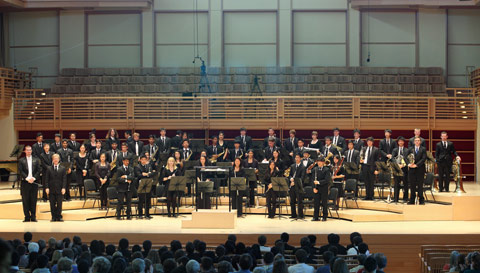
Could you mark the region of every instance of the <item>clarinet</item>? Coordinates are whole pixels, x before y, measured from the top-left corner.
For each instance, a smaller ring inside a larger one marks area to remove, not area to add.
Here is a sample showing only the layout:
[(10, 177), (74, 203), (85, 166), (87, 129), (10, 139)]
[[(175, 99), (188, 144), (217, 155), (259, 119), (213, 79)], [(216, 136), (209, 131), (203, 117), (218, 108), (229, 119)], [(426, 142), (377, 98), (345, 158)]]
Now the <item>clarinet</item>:
[[(128, 192), (130, 192), (131, 181), (129, 184), (128, 182), (127, 191)], [(127, 175), (128, 168), (127, 166), (127, 170), (125, 175)], [(127, 181), (127, 177), (125, 180)]]
[[(294, 180), (296, 177), (297, 168), (296, 168), (294, 173), (292, 177)], [(291, 189), (291, 183), (288, 185), (290, 185), (289, 189)]]

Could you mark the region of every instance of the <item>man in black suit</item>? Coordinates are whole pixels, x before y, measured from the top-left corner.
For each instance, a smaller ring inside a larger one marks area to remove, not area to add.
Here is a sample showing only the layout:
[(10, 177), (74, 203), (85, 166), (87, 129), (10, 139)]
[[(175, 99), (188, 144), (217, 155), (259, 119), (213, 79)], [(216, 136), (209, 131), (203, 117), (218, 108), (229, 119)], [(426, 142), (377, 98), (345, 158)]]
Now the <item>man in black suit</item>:
[(218, 137), (214, 135), (211, 139), (212, 139), (212, 145), (208, 146), (206, 149), (207, 154), (207, 158), (211, 159), (215, 159), (218, 162), (222, 162), (223, 158), (223, 155), (219, 157), (216, 156), (223, 153), (223, 147), (218, 146), (217, 141), (218, 143)]
[(332, 158), (329, 159), (331, 162), (333, 159), (333, 156), (341, 154), (340, 153), (335, 147), (332, 146), (332, 137), (328, 136), (326, 136), (325, 139), (325, 144), (321, 153), (325, 158), (326, 160), (327, 158), (329, 153), (332, 153)]
[(385, 135), (385, 138), (380, 141), (379, 145), (379, 149), (382, 157), (381, 161), (387, 161), (387, 159), (392, 157), (392, 153), (395, 148), (397, 148), (397, 144), (391, 137), (392, 132), (389, 128), (384, 131)]
[(234, 142), (234, 148), (230, 150), (229, 154), (230, 156), (230, 161), (233, 162), (236, 160), (234, 159), (238, 157), (242, 159), (243, 159), (245, 154), (242, 148), (241, 149), (241, 144), (240, 140), (237, 140), (237, 138)]
[(394, 176), (395, 183), (394, 188), (394, 202), (398, 202), (399, 198), (400, 186), (401, 181), (403, 181), (403, 199), (406, 203), (409, 199), (409, 195), (408, 172), (408, 168), (406, 164), (408, 161), (408, 150), (405, 146), (405, 140), (403, 136), (398, 136), (397, 141), (398, 147), (393, 150), (391, 156), (392, 160), (397, 160), (397, 158), (399, 162), (402, 157), (405, 164), (404, 166), (398, 165), (402, 168), (403, 176)]
[[(118, 166), (117, 161), (119, 156), (120, 152), (117, 148), (117, 142), (111, 142), (111, 150), (106, 152), (106, 159), (109, 164), (112, 164), (112, 162), (116, 162), (115, 164), (117, 164), (116, 166)], [(112, 169), (111, 170), (111, 175), (113, 178), (113, 175), (116, 171), (116, 167)]]
[[(151, 167), (147, 162), (147, 158), (144, 154), (140, 158), (140, 164), (135, 167), (134, 172), (135, 170), (135, 175), (138, 180), (138, 184), (139, 186), (142, 179), (150, 179), (153, 177), (154, 173)], [(145, 219), (151, 219), (150, 213), (151, 191), (147, 193), (138, 193), (139, 198), (138, 207), (138, 218), (143, 219), (143, 208), (145, 208)]]
[(54, 153), (50, 151), (50, 146), (47, 142), (44, 145), (44, 153), (41, 155), (40, 160), (42, 169), (41, 173), (43, 189), (42, 198), (45, 203), (48, 199), (46, 192), (46, 172), (48, 168), (48, 167), (52, 165), (52, 157)]
[(160, 150), (158, 151), (161, 153), (170, 153), (170, 150), (172, 146), (172, 139), (168, 138), (166, 135), (166, 129), (162, 128), (160, 130), (160, 137), (157, 139), (156, 143)]
[(132, 159), (133, 158), (133, 154), (129, 151), (128, 146), (128, 145), (125, 141), (121, 146), (121, 150), (117, 157), (117, 167), (122, 165), (123, 163), (123, 159), (126, 158)]
[(245, 152), (249, 151), (252, 147), (252, 139), (251, 137), (246, 135), (247, 131), (246, 128), (241, 128), (240, 131), (240, 136), (236, 136), (235, 140), (239, 140), (241, 145), (241, 149)]
[(273, 138), (275, 146), (279, 147), (281, 146), (281, 142), (280, 138), (277, 138), (275, 132), (276, 131), (272, 128), (269, 128), (268, 131), (268, 135), (265, 139), (264, 137), (263, 146), (263, 148), (267, 148), (269, 145), (268, 143), (270, 138)]
[(60, 156), (57, 154), (52, 155), (52, 166), (49, 166), (46, 173), (46, 192), (49, 196), (51, 213), (52, 217), (51, 222), (58, 221), (63, 222), (62, 217), (62, 201), (67, 189), (67, 170), (63, 166), (59, 164), (60, 160)]
[(43, 141), (43, 134), (40, 132), (38, 132), (36, 138), (37, 142), (35, 143), (31, 146), (32, 150), (32, 155), (37, 158), (40, 158), (41, 154), (43, 154), (44, 150), (43, 149), (44, 142)]
[[(61, 165), (66, 169), (67, 177), (67, 189), (69, 189), (70, 183), (72, 178), (71, 175), (73, 167), (74, 156), (73, 152), (69, 147), (68, 149), (68, 144), (71, 144), (65, 139), (63, 140), (62, 141), (62, 149), (56, 153), (59, 154), (60, 158)], [(64, 196), (67, 201), (71, 199), (69, 190), (67, 190)]]
[(414, 146), (409, 149), (409, 154), (414, 154), (415, 159), (413, 163), (408, 162), (409, 174), (408, 178), (411, 188), (411, 192), (410, 201), (406, 204), (411, 205), (415, 204), (415, 197), (418, 197), (420, 205), (424, 205), (423, 185), (425, 173), (425, 162), (427, 157), (426, 154), (426, 149), (421, 145), (421, 141), (420, 137), (415, 137), (414, 142)]
[(302, 158), (303, 154), (303, 153), (305, 149), (304, 144), (304, 140), (302, 139), (298, 139), (297, 146), (298, 146), (294, 151), (295, 156), (297, 154), (299, 154)]
[(294, 136), (296, 135), (296, 131), (293, 129), (292, 128), (289, 132), (289, 138), (284, 140), (284, 144), (283, 145), (284, 147), (292, 158), (294, 157), (294, 151), (298, 146), (298, 139)]
[(189, 161), (193, 153), (193, 152), (189, 147), (189, 141), (188, 139), (184, 139), (182, 142), (182, 149), (180, 151), (181, 155), (181, 159), (185, 161)]
[(354, 149), (360, 152), (362, 148), (363, 148), (365, 144), (363, 140), (359, 137), (361, 137), (361, 131), (359, 129), (355, 129), (353, 132), (354, 137), (353, 141), (354, 145)]
[[(347, 145), (347, 149), (344, 153), (345, 158), (344, 161), (345, 163), (350, 164), (356, 169), (358, 170), (358, 169), (360, 162), (360, 158), (359, 156), (360, 152), (354, 148), (355, 142), (354, 144), (354, 140), (350, 140)], [(358, 174), (346, 174), (345, 180), (346, 179), (357, 179), (358, 181)]]
[(50, 146), (50, 151), (53, 153), (59, 153), (56, 151), (59, 151), (62, 147), (61, 139), (61, 135), (57, 133), (56, 135), (55, 133), (54, 141)]
[(26, 157), (20, 159), (18, 165), (21, 178), (21, 190), (22, 202), (24, 214), (24, 222), (37, 222), (36, 217), (37, 194), (38, 190), (38, 185), (40, 182), (40, 175), (41, 169), (40, 160), (32, 155), (32, 146), (26, 146), (24, 151), (26, 155)]
[(157, 162), (159, 158), (159, 148), (157, 144), (154, 142), (156, 142), (155, 135), (149, 135), (149, 139), (148, 141), (149, 143), (143, 147), (143, 154), (148, 153), (149, 153), (151, 160), (157, 163)]
[(274, 138), (270, 138), (268, 141), (268, 145), (264, 150), (264, 159), (268, 161), (272, 159), (273, 159), (273, 151), (277, 150), (279, 147), (280, 146), (276, 146), (276, 139)]
[(126, 157), (122, 159), (123, 165), (120, 165), (117, 169), (117, 179), (118, 203), (116, 211), (116, 219), (119, 220), (121, 219), (121, 212), (125, 203), (126, 209), (127, 220), (131, 220), (131, 204), (132, 192), (130, 187), (134, 187), (135, 186), (130, 184), (134, 181), (135, 175), (134, 170), (129, 164), (130, 158)]
[(365, 184), (366, 192), (366, 196), (364, 200), (374, 200), (374, 187), (375, 175), (378, 173), (376, 169), (376, 162), (380, 159), (380, 154), (379, 149), (373, 146), (374, 142), (373, 136), (372, 137), (367, 138), (367, 147), (364, 147), (364, 159), (359, 161), (362, 165), (362, 176), (364, 180)]
[(72, 150), (73, 152), (81, 150), (80, 149), (81, 144), (76, 140), (76, 133), (71, 133), (70, 136), (70, 140), (68, 142), (68, 148)]
[(426, 144), (425, 139), (420, 136), (421, 132), (421, 129), (417, 128), (415, 128), (414, 131), (414, 137), (410, 138), (409, 140), (409, 144), (408, 146), (409, 148), (415, 146), (414, 141), (415, 138), (418, 137), (420, 138), (421, 142), (421, 146), (425, 148), (426, 150)]
[(331, 179), (331, 175), (330, 168), (324, 166), (325, 164), (325, 158), (321, 155), (316, 159), (317, 166), (313, 167), (311, 171), (311, 176), (313, 181), (314, 203), (314, 213), (312, 221), (319, 221), (320, 204), (322, 207), (322, 221), (326, 221), (328, 216), (328, 205), (327, 207), (328, 199), (328, 186)]
[[(290, 197), (291, 215), (291, 219), (299, 219), (304, 219), (303, 210), (303, 197), (304, 193), (303, 184), (305, 173), (305, 168), (301, 162), (301, 157), (298, 153), (295, 156), (295, 162), (290, 167), (290, 174), (288, 178), (288, 182), (290, 190), (289, 193)], [(297, 203), (298, 205), (298, 215), (297, 212)]]
[(176, 134), (171, 140), (171, 149), (179, 149), (181, 146), (182, 134), (184, 133), (180, 130), (178, 130), (177, 129)]
[(444, 191), (449, 192), (450, 174), (452, 169), (453, 159), (452, 154), (455, 158), (455, 160), (461, 160), (456, 151), (454, 145), (451, 141), (448, 141), (448, 135), (445, 131), (441, 133), (441, 142), (436, 143), (436, 150), (435, 154), (436, 160), (438, 166), (439, 180), (439, 188), (440, 192)]
[(345, 140), (340, 134), (339, 128), (335, 128), (333, 129), (332, 144), (333, 144), (337, 146), (337, 147), (342, 149), (343, 152), (345, 150), (347, 145)]
[(102, 148), (102, 143), (101, 141), (97, 139), (96, 141), (96, 145), (95, 149), (94, 149), (90, 151), (89, 159), (93, 164), (92, 163), (93, 167), (100, 159), (100, 155), (106, 152)]
[(134, 133), (133, 136), (133, 141), (129, 143), (129, 150), (133, 155), (133, 159), (135, 163), (135, 166), (139, 159), (139, 158), (143, 151), (143, 148), (144, 144), (140, 139), (140, 134), (138, 133)]
[(129, 130), (126, 130), (124, 133), (125, 141), (128, 145), (133, 141), (132, 134), (133, 133)]

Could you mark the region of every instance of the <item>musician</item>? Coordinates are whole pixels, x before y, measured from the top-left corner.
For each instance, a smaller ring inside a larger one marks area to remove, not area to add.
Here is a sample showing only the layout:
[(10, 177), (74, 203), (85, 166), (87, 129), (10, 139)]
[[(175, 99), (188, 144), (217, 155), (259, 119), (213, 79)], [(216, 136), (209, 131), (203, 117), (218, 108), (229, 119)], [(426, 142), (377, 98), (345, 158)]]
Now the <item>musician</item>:
[(339, 153), (339, 152), (336, 147), (335, 148), (332, 144), (332, 137), (328, 136), (326, 136), (325, 139), (325, 146), (323, 147), (322, 154), (326, 160), (328, 157), (329, 153), (332, 153), (332, 156), (338, 155)]
[(174, 153), (174, 157), (175, 163), (177, 167), (177, 173), (180, 173), (178, 174), (183, 175), (183, 163), (182, 156), (180, 151), (176, 150)]
[(274, 141), (274, 145), (278, 147), (282, 146), (281, 145), (281, 141), (280, 139), (276, 137), (275, 130), (273, 128), (269, 128), (268, 131), (268, 135), (265, 139), (264, 137), (263, 146), (264, 149), (268, 147), (269, 145), (269, 141), (271, 137)]
[[(135, 167), (134, 171), (137, 178), (139, 182), (143, 179), (152, 179), (154, 175), (153, 170), (149, 164), (145, 155), (140, 155), (140, 164)], [(151, 195), (151, 190), (147, 193), (138, 193), (138, 199), (139, 197), (138, 206), (138, 218), (143, 219), (143, 208), (145, 208), (145, 219), (151, 219), (150, 213)]]
[(172, 146), (172, 140), (166, 136), (166, 130), (165, 128), (161, 128), (160, 131), (160, 136), (157, 140), (156, 143), (159, 149), (160, 154), (161, 153), (165, 153), (170, 154), (170, 150)]
[(338, 155), (333, 156), (333, 162), (331, 168), (332, 177), (333, 183), (333, 187), (338, 189), (338, 195), (336, 203), (337, 207), (340, 203), (340, 198), (343, 197), (344, 191), (344, 189), (345, 169), (343, 165), (344, 159)]
[[(105, 153), (105, 150), (102, 149), (102, 143), (100, 140), (96, 140), (95, 147), (93, 150), (90, 150), (89, 159), (93, 166), (98, 162), (99, 162), (100, 156), (101, 154)], [(88, 152), (88, 149), (87, 150)]]
[(385, 138), (380, 141), (379, 145), (379, 149), (382, 157), (382, 161), (388, 161), (386, 160), (392, 157), (392, 153), (395, 148), (397, 148), (397, 144), (391, 137), (392, 131), (389, 129), (384, 130)]
[(436, 143), (436, 150), (435, 155), (438, 168), (439, 178), (439, 188), (440, 192), (444, 191), (449, 192), (450, 174), (452, 167), (453, 161), (452, 154), (456, 160), (460, 161), (461, 159), (455, 149), (453, 142), (448, 141), (448, 134), (444, 130), (441, 134), (441, 142)]
[[(252, 149), (250, 149), (247, 154), (247, 158), (244, 160), (243, 164), (244, 168), (247, 168), (254, 169), (257, 176), (258, 172), (258, 162), (254, 157), (254, 153)], [(247, 181), (247, 182), (249, 186), (249, 198), (250, 202), (249, 205), (254, 207), (255, 203), (255, 190), (257, 187), (257, 179), (254, 180), (256, 181)]]
[(52, 217), (51, 222), (63, 222), (62, 215), (62, 202), (64, 198), (63, 195), (65, 195), (68, 189), (67, 170), (66, 168), (59, 164), (60, 160), (60, 157), (57, 153), (52, 156), (53, 165), (49, 167), (46, 173), (46, 182), (47, 180), (46, 188), (47, 186), (46, 192), (49, 196), (50, 202), (50, 208)]
[(78, 151), (79, 151), (80, 147), (81, 144), (77, 141), (76, 140), (76, 133), (73, 133), (73, 131), (70, 135), (70, 139), (68, 141), (68, 148), (72, 150), (73, 152)]
[(415, 146), (414, 141), (415, 138), (418, 137), (420, 138), (421, 142), (421, 146), (425, 148), (426, 150), (426, 144), (425, 139), (420, 136), (421, 134), (421, 129), (417, 128), (415, 128), (414, 131), (414, 137), (410, 138), (408, 148)]
[(184, 133), (180, 130), (178, 130), (177, 129), (176, 134), (171, 140), (171, 149), (176, 150), (174, 149), (179, 149), (181, 146), (182, 134)]
[(127, 220), (131, 220), (131, 204), (132, 194), (131, 187), (135, 187), (131, 183), (134, 182), (135, 176), (134, 169), (129, 165), (130, 161), (130, 157), (121, 157), (123, 165), (119, 165), (116, 170), (117, 180), (118, 203), (116, 211), (116, 219), (119, 220), (121, 219), (121, 212), (123, 209), (124, 205), (126, 205), (126, 210)]
[(312, 221), (319, 221), (320, 205), (322, 206), (322, 221), (326, 221), (328, 216), (328, 186), (330, 182), (331, 176), (331, 169), (325, 166), (325, 158), (321, 154), (316, 161), (317, 166), (314, 167), (311, 171), (313, 181), (314, 203), (314, 213)]
[(426, 152), (426, 148), (421, 145), (421, 137), (415, 137), (414, 142), (415, 145), (409, 149), (409, 154), (414, 154), (414, 163), (410, 163), (408, 160), (408, 174), (409, 172), (408, 178), (410, 185), (411, 192), (410, 201), (406, 204), (411, 205), (415, 204), (415, 197), (417, 196), (419, 200), (419, 205), (424, 205), (423, 185), (425, 173), (425, 162), (427, 157)]
[(172, 213), (171, 211), (173, 208), (173, 215), (175, 214), (176, 202), (176, 193), (173, 191), (168, 191), (170, 182), (172, 177), (176, 177), (178, 169), (175, 163), (175, 159), (171, 157), (167, 159), (167, 163), (161, 175), (162, 179), (161, 178), (162, 183), (165, 187), (165, 189), (167, 193), (167, 213), (168, 217), (172, 217)]
[(376, 170), (376, 163), (380, 158), (380, 153), (377, 147), (373, 147), (374, 141), (374, 137), (367, 137), (367, 147), (362, 148), (362, 153), (365, 157), (359, 161), (362, 165), (361, 170), (363, 179), (364, 179), (366, 191), (366, 196), (364, 200), (374, 200), (374, 187), (375, 175), (379, 173)]
[(183, 147), (181, 151), (182, 159), (182, 160), (187, 161), (189, 161), (191, 156), (193, 152), (192, 151), (189, 147), (189, 141), (188, 139), (184, 139), (182, 142), (182, 147)]
[(41, 170), (42, 182), (43, 188), (42, 199), (45, 203), (48, 199), (48, 197), (46, 193), (46, 184), (45, 177), (47, 168), (52, 165), (52, 157), (54, 153), (50, 151), (50, 146), (47, 142), (43, 145), (44, 149), (44, 153), (40, 156), (41, 167), (42, 171)]
[(263, 160), (264, 162), (268, 162), (268, 161), (272, 160), (273, 156), (273, 151), (279, 148), (277, 147), (279, 146), (275, 146), (276, 138), (270, 138), (268, 141), (267, 148), (266, 146), (264, 150), (263, 148), (263, 153), (264, 157)]
[[(211, 198), (211, 193), (204, 193), (202, 194), (198, 194), (196, 200), (197, 198), (197, 207), (200, 209), (211, 209), (211, 203), (210, 196)], [(208, 182), (213, 180), (214, 176), (214, 174), (209, 172), (203, 172), (198, 169), (197, 173), (196, 171), (197, 178), (197, 182), (207, 181)], [(206, 156), (201, 156), (198, 161), (199, 162), (195, 165), (201, 167), (206, 167), (210, 165), (208, 161)]]
[(44, 142), (43, 141), (43, 134), (40, 132), (38, 132), (36, 138), (37, 142), (31, 146), (32, 150), (32, 155), (37, 158), (40, 158), (41, 154), (43, 154), (44, 150), (43, 149)]
[(117, 148), (119, 144), (120, 146), (120, 142), (118, 133), (116, 129), (112, 128), (110, 128), (105, 138), (106, 148), (107, 150), (111, 150), (112, 148), (112, 144), (115, 143), (117, 144)]
[(100, 196), (100, 200), (101, 206), (100, 210), (107, 209), (108, 200), (107, 189), (110, 183), (111, 170), (110, 165), (107, 161), (107, 158), (105, 153), (101, 153), (99, 161), (94, 165), (94, 175), (97, 181), (97, 185), (99, 185)]
[(336, 145), (339, 148), (343, 151), (344, 150), (345, 150), (347, 145), (346, 144), (345, 138), (343, 138), (340, 134), (339, 128), (334, 128), (333, 131), (332, 144)]
[(61, 139), (61, 135), (57, 133), (54, 137), (54, 141), (50, 146), (50, 151), (53, 153), (51, 154), (56, 153), (62, 148)]
[(93, 150), (96, 149), (96, 141), (97, 141), (95, 133), (91, 132), (89, 136), (89, 141), (85, 143), (85, 145), (87, 153), (89, 153)]
[(230, 161), (233, 162), (234, 162), (236, 157), (237, 158), (243, 159), (244, 157), (244, 152), (242, 148), (241, 150), (241, 141), (236, 139), (234, 142), (234, 148), (229, 152), (230, 156)]
[[(111, 145), (111, 150), (106, 153), (107, 161), (110, 164), (111, 172), (110, 174), (113, 175), (116, 171), (117, 164), (118, 160), (118, 156), (120, 152), (117, 148), (117, 142), (112, 142)], [(113, 166), (111, 165), (114, 164)]]
[[(118, 155), (117, 157), (117, 161), (116, 165), (117, 167), (122, 165), (123, 163), (123, 159), (126, 158), (132, 159), (134, 157), (132, 153), (129, 151), (128, 144), (125, 142), (123, 142), (121, 146), (121, 150)], [(113, 145), (112, 148), (113, 150)], [(129, 162), (130, 164), (130, 161)]]
[[(88, 175), (90, 163), (88, 155), (86, 151), (86, 146), (87, 145), (83, 144), (80, 147), (80, 152), (76, 155), (74, 155), (75, 171), (76, 176), (75, 174), (76, 181), (79, 186), (79, 195), (81, 199), (83, 194), (84, 179), (88, 178), (89, 174)], [(98, 189), (100, 184), (98, 184), (97, 187)], [(86, 193), (84, 196), (86, 197)]]
[(302, 139), (298, 139), (297, 146), (298, 147), (294, 150), (294, 154), (298, 154), (302, 157), (305, 150), (304, 144), (304, 140)]
[(212, 145), (208, 146), (206, 149), (207, 153), (207, 157), (212, 161), (212, 160), (216, 162), (222, 162), (223, 160), (224, 152), (223, 147), (218, 146), (218, 137), (214, 135), (211, 139), (212, 139)]
[(363, 140), (359, 137), (361, 137), (361, 131), (359, 129), (355, 129), (353, 132), (354, 137), (353, 141), (354, 145), (354, 149), (360, 152), (362, 148), (363, 148), (365, 144)]
[(134, 133), (133, 136), (133, 141), (129, 143), (128, 147), (129, 151), (133, 153), (135, 161), (131, 163), (135, 163), (135, 164), (132, 165), (136, 165), (136, 163), (138, 160), (143, 151), (143, 148), (144, 144), (140, 139), (140, 134), (138, 133)]
[(155, 142), (155, 135), (149, 135), (148, 144), (149, 145), (144, 145), (143, 149), (143, 153), (149, 153), (150, 157), (150, 160), (156, 164), (159, 159), (159, 148), (157, 144)]
[(235, 140), (239, 140), (241, 144), (241, 149), (245, 151), (243, 152), (246, 152), (252, 148), (252, 139), (251, 137), (246, 135), (247, 131), (245, 127), (244, 129), (243, 126), (240, 130), (240, 136), (236, 136)]
[(294, 157), (294, 151), (298, 146), (298, 139), (294, 136), (296, 135), (296, 131), (293, 129), (292, 128), (289, 132), (289, 138), (284, 140), (284, 144), (283, 145), (291, 157)]
[[(344, 161), (352, 166), (354, 170), (358, 170), (358, 169), (360, 162), (360, 155), (359, 157), (360, 152), (359, 151), (355, 149), (355, 140), (351, 140), (349, 141), (348, 142), (347, 149), (344, 153), (345, 160)], [(357, 179), (358, 181), (358, 174), (349, 174), (345, 173), (345, 179)]]
[[(305, 173), (305, 168), (301, 162), (301, 157), (298, 153), (295, 156), (295, 162), (290, 167), (290, 174), (288, 178), (290, 191), (289, 192), (290, 197), (291, 213), (291, 219), (304, 219), (303, 210), (303, 194), (304, 196), (303, 184)], [(298, 215), (296, 208), (298, 203)]]
[(310, 155), (309, 151), (305, 150), (303, 152), (302, 164), (304, 165), (305, 169), (309, 169), (307, 168), (311, 166), (311, 165), (315, 163), (310, 157)]
[[(74, 155), (72, 149), (68, 148), (68, 146), (69, 142), (65, 139), (63, 140), (62, 141), (62, 149), (56, 153), (60, 156), (61, 165), (66, 169), (67, 177), (67, 187), (65, 188), (69, 189), (70, 188), (70, 184), (72, 177), (72, 172), (74, 160)], [(65, 201), (70, 201), (70, 193), (68, 189), (63, 197), (67, 200)], [(76, 142), (74, 143), (78, 144), (80, 143)], [(80, 148), (80, 145), (77, 147)]]
[[(242, 203), (245, 192), (243, 191), (232, 191), (231, 195), (232, 201), (232, 209), (236, 209), (237, 211), (237, 217), (242, 217), (243, 213)], [(233, 164), (233, 168), (232, 172), (231, 177), (246, 177), (245, 172), (243, 167), (243, 163), (242, 158), (238, 157), (234, 159)]]
[(272, 161), (274, 161), (277, 168), (283, 173), (284, 169), (285, 171), (285, 166), (284, 162), (280, 159), (280, 152), (277, 148), (276, 150), (274, 150), (272, 155), (273, 155)]
[(187, 140), (188, 141), (189, 141), (189, 137), (187, 132), (183, 131), (185, 132), (182, 132), (182, 134), (180, 144), (180, 149), (184, 148), (183, 147), (183, 141)]
[(225, 140), (224, 139), (224, 132), (222, 131), (220, 131), (218, 135), (218, 145), (223, 148), (223, 149), (226, 153), (224, 157), (224, 161), (228, 158), (229, 146), (227, 141)]
[(37, 222), (36, 215), (37, 196), (38, 190), (38, 182), (40, 178), (41, 167), (39, 159), (38, 159), (32, 155), (32, 147), (27, 145), (24, 150), (26, 156), (20, 159), (18, 165), (20, 175), (21, 179), (21, 192), (23, 209), (25, 218), (23, 222)]
[(408, 203), (409, 197), (409, 193), (408, 172), (408, 168), (406, 164), (408, 161), (408, 149), (405, 145), (405, 138), (402, 136), (398, 136), (397, 141), (398, 147), (392, 151), (392, 159), (400, 163), (402, 158), (405, 164), (403, 167), (399, 165), (403, 172), (403, 176), (394, 176), (394, 183), (395, 181), (394, 190), (394, 202), (398, 202), (399, 198), (400, 188), (400, 184), (403, 180), (403, 200)]
[(133, 143), (132, 132), (130, 130), (126, 130), (124, 133), (125, 141), (129, 146), (132, 141)]
[(276, 165), (274, 161), (270, 160), (268, 168), (264, 176), (265, 190), (266, 202), (267, 204), (268, 218), (272, 219), (275, 217), (276, 209), (276, 197), (277, 199), (276, 193), (273, 189), (272, 181), (271, 177), (282, 177), (282, 173)]
[(312, 139), (310, 143), (308, 145), (309, 148), (318, 149), (317, 153), (321, 153), (322, 147), (323, 149), (323, 144), (318, 138), (318, 133), (317, 131), (313, 131), (312, 134)]

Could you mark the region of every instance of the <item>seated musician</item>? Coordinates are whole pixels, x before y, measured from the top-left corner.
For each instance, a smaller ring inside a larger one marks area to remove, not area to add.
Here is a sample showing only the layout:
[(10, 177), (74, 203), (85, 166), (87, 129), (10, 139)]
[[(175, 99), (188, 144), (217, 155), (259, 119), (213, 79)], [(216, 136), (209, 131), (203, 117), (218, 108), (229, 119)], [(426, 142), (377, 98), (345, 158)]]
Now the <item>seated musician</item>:
[(311, 141), (308, 145), (308, 148), (317, 149), (318, 149), (317, 153), (321, 153), (323, 146), (322, 142), (318, 139), (318, 133), (317, 131), (313, 131), (311, 137), (312, 135), (312, 139)]
[(183, 141), (182, 139), (182, 149), (180, 151), (182, 156), (182, 160), (187, 161), (189, 161), (191, 156), (192, 156), (193, 152), (192, 151), (189, 147), (189, 141), (188, 139), (184, 139)]
[(345, 171), (342, 158), (338, 155), (333, 156), (333, 163), (331, 167), (331, 170), (333, 183), (332, 187), (334, 187), (338, 189), (338, 195), (336, 203), (338, 207), (340, 202), (340, 197), (343, 197), (344, 189), (344, 185)]
[[(254, 169), (257, 176), (258, 172), (258, 162), (254, 157), (254, 153), (252, 149), (250, 149), (247, 153), (247, 159), (244, 160), (243, 164), (244, 168), (247, 168)], [(249, 189), (249, 201), (250, 199), (249, 205), (254, 207), (255, 203), (255, 190), (257, 187), (257, 179), (254, 180), (256, 181), (248, 181)]]
[(234, 162), (236, 158), (244, 159), (244, 152), (242, 148), (241, 150), (241, 144), (240, 140), (235, 140), (234, 143), (234, 148), (232, 149), (231, 150), (229, 154), (230, 154), (230, 161), (233, 162)]
[[(244, 191), (233, 191), (230, 193), (232, 200), (232, 209), (236, 209), (237, 211), (237, 216), (240, 217), (243, 215), (242, 203), (244, 194), (245, 194)], [(238, 157), (234, 159), (233, 164), (233, 168), (232, 172), (231, 177), (245, 177), (245, 172), (243, 166), (243, 162), (241, 158)]]
[(267, 147), (264, 148), (264, 157), (263, 162), (266, 163), (273, 159), (273, 151), (277, 149), (279, 149), (279, 147), (275, 145), (276, 138), (269, 138), (267, 143)]
[(224, 151), (223, 148), (218, 145), (218, 137), (216, 136), (212, 136), (212, 145), (211, 145), (206, 148), (207, 154), (207, 156), (212, 163), (218, 162), (222, 162), (223, 158)]
[(269, 161), (269, 165), (267, 170), (264, 175), (265, 191), (266, 200), (267, 204), (268, 218), (272, 219), (275, 217), (276, 207), (277, 198), (276, 193), (273, 189), (272, 181), (271, 177), (282, 177), (282, 173), (276, 165), (274, 161), (270, 160), (272, 161)]
[(272, 128), (269, 128), (268, 131), (268, 136), (264, 138), (263, 145), (264, 150), (265, 148), (269, 147), (269, 143), (267, 143), (271, 140), (269, 139), (273, 139), (274, 141), (274, 146), (280, 147), (281, 146), (281, 142), (280, 138), (277, 138), (275, 132), (276, 131)]
[[(205, 193), (201, 194), (199, 193), (197, 194), (196, 203), (198, 208), (201, 209), (211, 209), (211, 193)], [(214, 177), (213, 173), (209, 172), (202, 172), (201, 169), (197, 172), (197, 182), (202, 182), (206, 181), (207, 182), (212, 181)], [(210, 165), (208, 160), (206, 156), (200, 156), (198, 163), (194, 166), (205, 167), (206, 167)]]

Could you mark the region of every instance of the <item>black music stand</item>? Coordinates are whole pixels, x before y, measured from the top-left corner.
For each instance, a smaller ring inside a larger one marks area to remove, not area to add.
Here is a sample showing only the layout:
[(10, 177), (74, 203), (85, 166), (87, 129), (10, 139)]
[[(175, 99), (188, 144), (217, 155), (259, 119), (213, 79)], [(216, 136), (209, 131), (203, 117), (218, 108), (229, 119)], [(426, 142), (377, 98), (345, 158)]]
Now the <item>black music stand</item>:
[[(241, 191), (245, 191), (246, 189), (246, 179), (243, 177), (232, 177), (230, 178), (229, 189), (229, 194), (230, 196), (229, 201), (232, 197), (231, 194), (234, 190), (236, 193), (237, 199), (236, 197), (237, 203), (237, 210), (239, 205), (242, 206), (243, 201), (243, 197), (239, 198), (239, 192)], [(230, 210), (232, 203), (231, 201), (229, 203), (229, 210)], [(240, 202), (237, 201), (240, 200)]]
[[(285, 193), (285, 199), (288, 195), (288, 193), (289, 187), (288, 187), (286, 179), (283, 177), (272, 177), (271, 180), (272, 186), (272, 190), (276, 193), (276, 197), (277, 201), (276, 203), (279, 207), (280, 209), (280, 193)], [(279, 210), (278, 216), (279, 214), (279, 219), (282, 219), (282, 216)]]
[[(18, 172), (19, 168), (19, 160), (23, 152), (25, 145), (21, 144), (17, 145), (15, 145), (10, 155), (9, 156), (11, 157), (15, 157), (17, 160), (17, 172)], [(16, 182), (15, 180), (12, 186), (12, 189), (14, 189), (16, 184), (17, 184), (17, 187), (20, 188), (20, 181), (21, 183), (20, 173), (16, 173)]]
[(187, 179), (187, 184), (190, 183), (191, 185), (191, 191), (192, 203), (192, 207), (196, 206), (195, 205), (195, 202), (194, 197), (195, 199), (194, 191), (196, 188), (195, 189), (193, 188), (196, 183), (196, 170), (186, 170), (184, 174), (184, 175)]
[[(230, 168), (234, 165), (233, 164), (232, 162), (217, 162), (216, 165), (217, 167), (224, 168)], [(222, 193), (224, 197), (226, 196), (225, 187), (223, 187), (223, 193)], [(219, 185), (221, 185), (221, 184), (219, 181)], [(228, 177), (225, 178), (228, 179)], [(220, 182), (221, 180), (219, 179)]]
[(175, 176), (171, 178), (169, 185), (168, 191), (170, 192), (174, 192), (174, 198), (178, 198), (177, 199), (176, 205), (177, 213), (175, 217), (178, 217), (181, 197), (181, 193), (185, 193), (186, 184), (187, 180), (185, 176)]
[[(198, 199), (198, 195), (199, 193), (202, 198), (201, 198), (203, 201), (203, 208), (207, 207), (206, 206), (206, 199), (204, 195), (204, 194), (209, 193), (213, 193), (214, 191), (214, 182), (212, 181), (199, 181), (201, 182), (197, 182), (197, 188), (196, 195)], [(196, 211), (198, 211), (198, 203), (196, 203)]]
[[(244, 168), (245, 173), (246, 177), (246, 179), (248, 186), (247, 196), (249, 196), (250, 186), (250, 182), (255, 182), (255, 186), (257, 186), (257, 176), (254, 168)], [(247, 205), (250, 206), (250, 204)]]
[[(137, 191), (137, 194), (147, 194), (151, 192), (154, 182), (153, 178), (142, 178), (144, 179), (140, 179), (139, 184)], [(145, 198), (145, 202), (144, 207), (145, 211), (145, 215), (148, 215), (146, 209), (147, 211), (147, 202), (151, 202), (151, 200), (147, 200), (146, 195)], [(138, 213), (138, 209), (137, 207), (137, 211)]]
[(188, 161), (184, 161), (183, 164), (184, 170), (192, 170), (197, 163), (198, 165), (198, 162), (194, 160), (190, 161), (190, 160)]

